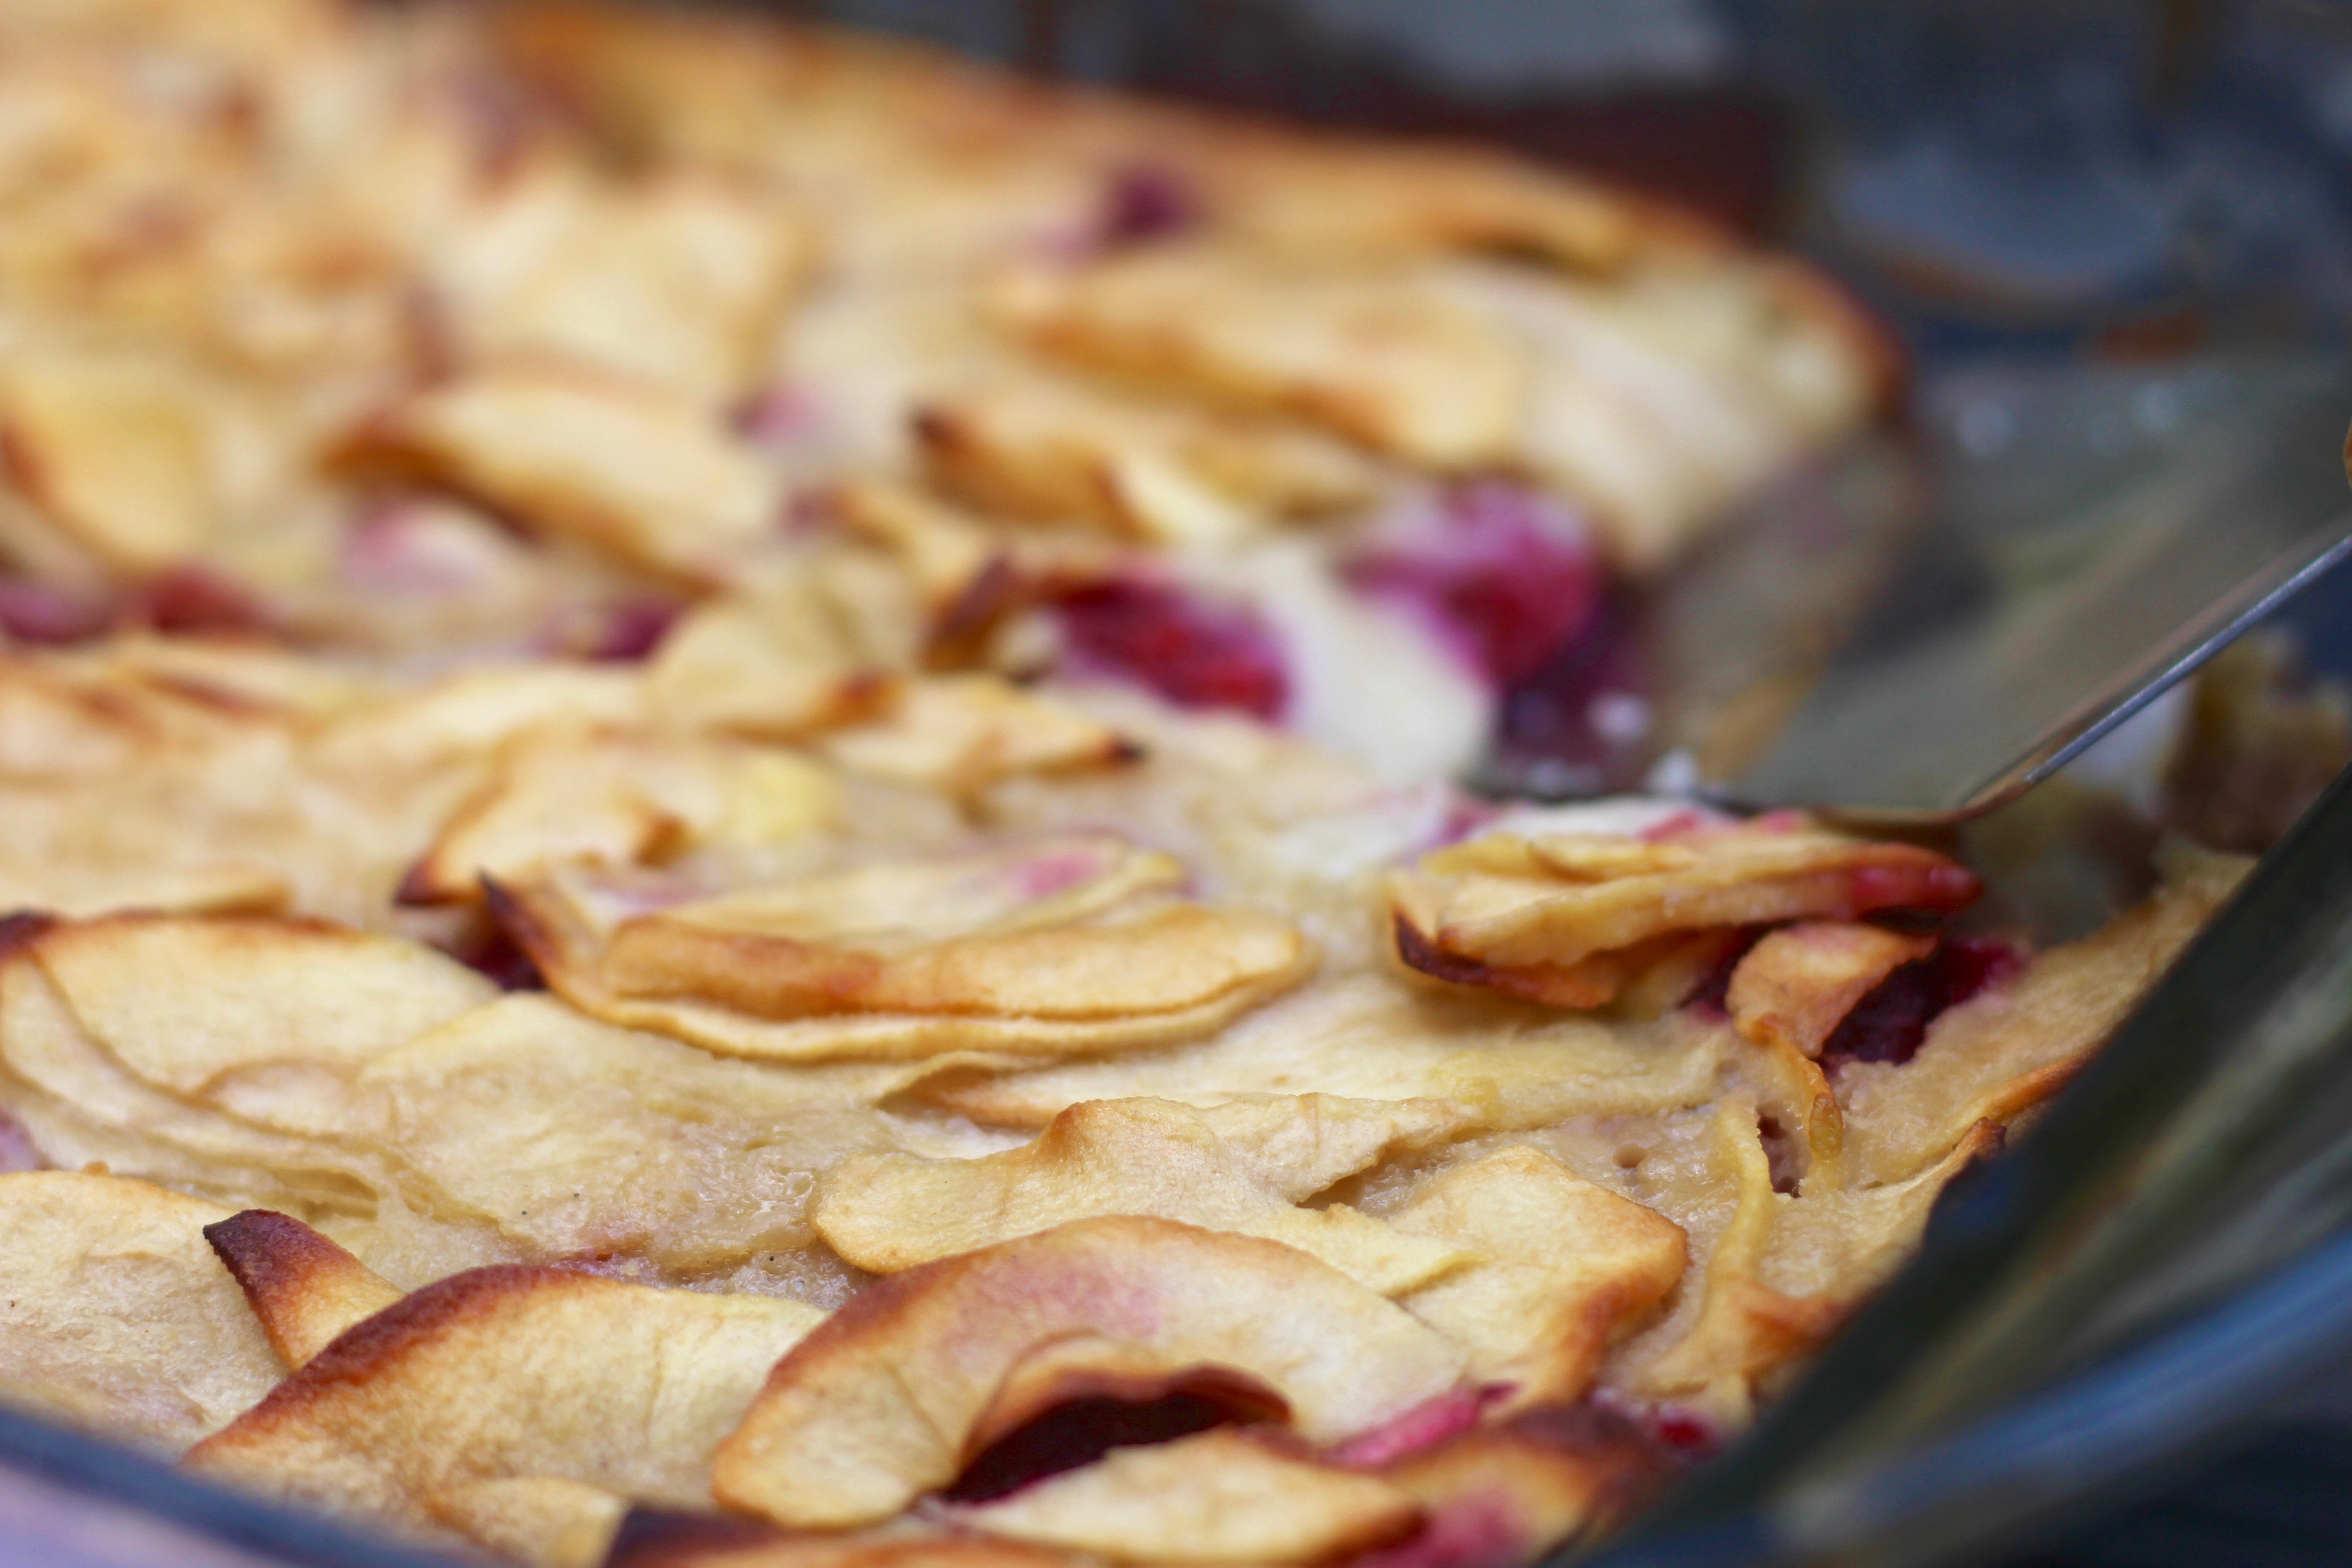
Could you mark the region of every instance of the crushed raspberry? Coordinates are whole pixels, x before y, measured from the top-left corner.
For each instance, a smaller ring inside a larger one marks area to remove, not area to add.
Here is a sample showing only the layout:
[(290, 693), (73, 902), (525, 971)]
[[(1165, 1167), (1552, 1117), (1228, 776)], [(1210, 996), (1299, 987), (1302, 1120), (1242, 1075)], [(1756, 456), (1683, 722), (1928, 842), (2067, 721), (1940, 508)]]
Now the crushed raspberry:
[(128, 620), (163, 633), (184, 635), (267, 632), (270, 622), (257, 600), (242, 587), (199, 565), (175, 567), (143, 588), (131, 602)]
[(1591, 621), (1601, 604), (1603, 571), (1588, 530), (1556, 500), (1516, 485), (1491, 480), (1459, 486), (1431, 513), (1398, 524), (1349, 565), (1348, 577), (1362, 592), (1405, 605), (1465, 652), (1475, 667), (1500, 686), (1535, 676), (1556, 649)]
[(668, 600), (638, 599), (606, 607), (598, 633), (584, 653), (584, 657), (594, 661), (625, 662), (642, 660), (656, 651), (681, 614), (680, 605)]
[(1666, 1450), (1679, 1458), (1694, 1460), (1710, 1457), (1721, 1447), (1722, 1436), (1713, 1424), (1694, 1414), (1670, 1406), (1660, 1406), (1652, 1412), (1645, 1425), (1648, 1434)]
[(1605, 588), (1597, 609), (1533, 674), (1506, 689), (1494, 745), (1499, 763), (1526, 779), (1526, 789), (1541, 795), (1591, 795), (1637, 787), (1645, 774), (1654, 748), (1646, 727), (1638, 731), (1606, 721), (1612, 706), (1647, 693), (1649, 678), (1638, 647), (1643, 609), (1635, 596), (1621, 584)]
[(1130, 578), (1087, 584), (1061, 595), (1055, 605), (1071, 664), (1076, 672), (1116, 678), (1141, 686), (1182, 708), (1234, 710), (1268, 721), (1279, 719), (1287, 706), (1288, 679), (1279, 647), (1273, 633), (1245, 609), (1209, 604), (1171, 584)]
[(10, 640), (21, 644), (57, 646), (86, 640), (104, 631), (110, 616), (108, 606), (98, 599), (26, 578), (0, 577), (0, 628)]
[(1727, 993), (1734, 973), (1751, 949), (1760, 941), (1769, 928), (1757, 925), (1736, 931), (1710, 968), (1682, 1004), (1714, 1022), (1727, 1020)]
[(1119, 164), (1106, 180), (1096, 224), (1097, 244), (1104, 249), (1166, 239), (1193, 228), (1202, 220), (1202, 206), (1198, 191), (1185, 175), (1171, 167), (1144, 161)]
[(1848, 1061), (1902, 1063), (1912, 1058), (1930, 1025), (1942, 1013), (2012, 977), (2023, 964), (2020, 952), (2000, 939), (1969, 938), (1946, 940), (1926, 957), (1898, 967), (1859, 1002), (1825, 1042), (1821, 1059), (1826, 1070)]
[(1034, 1481), (1093, 1462), (1114, 1447), (1163, 1443), (1235, 1421), (1260, 1418), (1266, 1413), (1236, 1409), (1230, 1402), (1199, 1393), (1178, 1393), (1139, 1403), (1096, 1394), (1059, 1404), (983, 1450), (943, 1495), (956, 1502), (981, 1502), (1002, 1497)]
[(733, 423), (738, 432), (755, 443), (774, 447), (807, 441), (820, 433), (824, 426), (821, 405), (804, 389), (782, 383), (757, 393), (734, 411)]
[(496, 983), (503, 992), (546, 990), (544, 979), (531, 958), (501, 929), (492, 925), (452, 951), (453, 957)]

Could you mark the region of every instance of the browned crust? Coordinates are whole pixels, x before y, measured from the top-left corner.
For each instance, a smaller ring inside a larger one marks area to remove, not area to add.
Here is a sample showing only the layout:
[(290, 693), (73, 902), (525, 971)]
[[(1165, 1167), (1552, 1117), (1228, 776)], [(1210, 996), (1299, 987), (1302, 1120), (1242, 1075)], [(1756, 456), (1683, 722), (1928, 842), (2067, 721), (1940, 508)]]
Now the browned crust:
[(246, 1295), (270, 1342), (289, 1369), (299, 1369), (355, 1322), (397, 1301), (400, 1294), (348, 1251), (307, 1225), (272, 1210), (247, 1210), (205, 1227), (202, 1233)]
[(36, 948), (47, 934), (65, 923), (60, 917), (44, 910), (26, 909), (0, 915), (0, 963), (4, 963)]
[(345, 1331), (230, 1426), (193, 1448), (184, 1461), (199, 1469), (208, 1454), (236, 1450), (247, 1437), (285, 1423), (300, 1428), (313, 1419), (310, 1408), (347, 1383), (362, 1385), (392, 1374), (408, 1355), (430, 1344), (456, 1322), (491, 1317), (500, 1302), (540, 1289), (600, 1288), (604, 1282), (565, 1269), (529, 1265), (496, 1265), (462, 1272), (420, 1289)]

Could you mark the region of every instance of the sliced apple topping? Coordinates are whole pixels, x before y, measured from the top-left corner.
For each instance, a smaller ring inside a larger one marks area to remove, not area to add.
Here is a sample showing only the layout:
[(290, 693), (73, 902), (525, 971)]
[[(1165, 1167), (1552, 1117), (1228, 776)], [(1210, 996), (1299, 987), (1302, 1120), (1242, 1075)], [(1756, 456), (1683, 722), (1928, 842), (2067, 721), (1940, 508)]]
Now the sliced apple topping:
[(558, 1477), (524, 1476), (461, 1482), (428, 1495), (424, 1503), (434, 1521), (503, 1561), (538, 1568), (601, 1568), (628, 1506), (628, 1500), (610, 1489)]
[(1369, 475), (1345, 450), (1306, 435), (1175, 407), (1129, 402), (1040, 377), (1002, 378), (929, 399), (913, 416), (918, 445), (932, 482), (983, 511), (1035, 521), (1091, 526), (1127, 538), (1179, 547), (1231, 545), (1286, 518), (1332, 510), (1367, 499)]
[(1467, 1351), (1474, 1378), (1507, 1388), (1506, 1408), (1581, 1398), (1611, 1346), (1654, 1316), (1683, 1277), (1687, 1246), (1681, 1227), (1648, 1208), (1583, 1180), (1540, 1150), (1509, 1148), (1446, 1172), (1433, 1181), (1391, 1219), (1398, 1229), (1443, 1240), (1477, 1254), (1482, 1261), (1415, 1290), (1402, 1304)]
[(1777, 1192), (1754, 1107), (1728, 1100), (1712, 1117), (1709, 1166), (1715, 1185), (1731, 1198), (1731, 1214), (1715, 1237), (1706, 1260), (1699, 1310), (1686, 1332), (1642, 1373), (1641, 1384), (1648, 1393), (1687, 1400), (1726, 1426), (1737, 1428), (1749, 1418), (1759, 1382), (1811, 1352), (1841, 1322), (1853, 1303), (1849, 1298), (1791, 1295), (1763, 1283), (1759, 1272), (1772, 1244), (1778, 1216), (1789, 1200)]
[(1696, 828), (1670, 837), (1622, 838), (1591, 835), (1491, 836), (1435, 852), (1390, 880), (1399, 955), (1407, 965), (1437, 978), (1564, 1006), (1594, 1007), (1608, 1004), (1641, 974), (1696, 937), (1727, 928), (1805, 920), (1849, 921), (1883, 910), (1948, 911), (1972, 902), (1980, 889), (1975, 876), (1945, 856), (1907, 845), (1864, 840), (1800, 824), (1759, 818), (1756, 823)]
[(1506, 1419), (1470, 1428), (1385, 1466), (1378, 1473), (1382, 1480), (1414, 1499), (1425, 1510), (1426, 1523), (1386, 1561), (1395, 1565), (1506, 1564), (1531, 1562), (1569, 1542), (1590, 1540), (1619, 1527), (1663, 1489), (1675, 1474), (1664, 1454), (1627, 1419), (1587, 1401), (1571, 1406), (1539, 1406)]
[(1413, 1498), (1373, 1476), (1336, 1468), (1283, 1452), (1237, 1428), (1218, 1428), (1164, 1444), (1115, 1449), (1095, 1463), (1050, 1477), (1003, 1499), (956, 1512), (957, 1522), (986, 1532), (1042, 1545), (1089, 1552), (1118, 1562), (1177, 1562), (1249, 1564), (1315, 1563), (1387, 1543), (1412, 1531), (1422, 1513)]
[(1318, 1258), (1371, 1289), (1393, 1296), (1474, 1260), (1446, 1237), (1403, 1235), (1345, 1205), (1304, 1209), (1263, 1177), (1256, 1161), (1217, 1136), (1209, 1116), (1167, 1100), (1132, 1100), (1083, 1103), (1065, 1110), (1033, 1143), (997, 1154), (969, 1160), (929, 1160), (901, 1153), (853, 1157), (824, 1176), (811, 1217), (819, 1234), (853, 1264), (885, 1274), (1084, 1218), (1114, 1215), (1149, 1215), (1285, 1243)]
[(0, 1401), (97, 1433), (173, 1454), (218, 1428), (265, 1394), (278, 1373), (277, 1358), (241, 1300), (236, 1285), (205, 1245), (202, 1227), (227, 1217), (224, 1209), (136, 1180), (66, 1172), (23, 1172), (0, 1176), (0, 1225), (9, 1240), (0, 1258)]
[(778, 194), (712, 178), (677, 174), (624, 184), (593, 184), (568, 163), (551, 161), (520, 168), (439, 254), (435, 280), (451, 311), (456, 335), (470, 358), (552, 357), (639, 378), (717, 406), (751, 390), (784, 302), (807, 268), (811, 239)]
[(1759, 1044), (1788, 1047), (1807, 1058), (1817, 1058), (1835, 1028), (1858, 1002), (1898, 966), (1926, 956), (1935, 946), (1934, 937), (1904, 933), (1872, 925), (1845, 921), (1807, 921), (1767, 933), (1737, 964), (1728, 985), (1725, 1005), (1738, 1032)]
[(671, 722), (775, 739), (794, 739), (871, 717), (882, 708), (898, 674), (915, 667), (922, 652), (910, 586), (892, 562), (847, 546), (812, 548), (750, 576), (736, 590), (709, 598), (688, 612), (663, 640), (646, 672), (647, 699), (654, 710)]
[(402, 900), (417, 904), (476, 900), (483, 876), (511, 879), (574, 859), (621, 865), (659, 860), (713, 842), (757, 846), (790, 841), (824, 826), (839, 814), (839, 786), (828, 770), (798, 752), (717, 739), (585, 731), (559, 727), (524, 732), (502, 747), (492, 776), (462, 805), (403, 881)]
[(19, 346), (0, 383), (0, 420), (11, 479), (70, 542), (70, 548), (107, 574), (135, 579), (161, 573), (193, 557), (210, 542), (226, 508), (230, 437), (219, 416), (225, 385), (199, 374), (193, 364), (150, 355), (27, 351)]
[(551, 875), (493, 892), (492, 909), (561, 994), (592, 1015), (733, 1054), (798, 1060), (921, 1057), (962, 1048), (1034, 1057), (1109, 1051), (1201, 1036), (1300, 980), (1313, 963), (1309, 944), (1286, 922), (1253, 910), (1203, 906), (1177, 898), (1184, 872), (1171, 858), (1102, 837), (1060, 839), (943, 859), (877, 864), (821, 879), (637, 912), (605, 900), (581, 876)]
[(272, 1345), (289, 1370), (299, 1370), (348, 1328), (398, 1300), (403, 1293), (331, 1240), (291, 1217), (268, 1210), (248, 1210), (204, 1226), (204, 1236), (237, 1283)]
[(695, 403), (648, 386), (572, 367), (520, 363), (480, 370), (421, 392), (380, 417), (355, 437), (348, 460), (363, 470), (419, 478), (463, 493), (551, 536), (572, 539), (666, 579), (700, 584), (724, 577), (730, 560), (769, 535), (780, 503), (774, 484), (752, 453), (729, 439)]
[(463, 1273), (425, 1287), (347, 1331), (235, 1422), (192, 1450), (184, 1462), (191, 1470), (275, 1496), (428, 1533), (435, 1521), (429, 1500), (473, 1482), (517, 1477), (553, 1477), (669, 1506), (692, 1507), (707, 1499), (711, 1453), (746, 1408), (769, 1368), (823, 1317), (815, 1309), (781, 1299), (670, 1290), (550, 1268), (499, 1267)]
[(966, 674), (908, 681), (883, 717), (866, 725), (836, 731), (821, 742), (825, 753), (853, 772), (965, 795), (1008, 776), (1024, 773), (1055, 775), (1116, 766), (1139, 758), (1140, 748), (1111, 726), (1066, 703), (1025, 691), (993, 675)]
[(1278, 1394), (1294, 1429), (1308, 1443), (1330, 1444), (1387, 1423), (1456, 1388), (1464, 1366), (1459, 1351), (1405, 1312), (1312, 1258), (1275, 1243), (1142, 1217), (1087, 1220), (918, 1268), (873, 1284), (782, 1362), (719, 1458), (715, 1492), (723, 1504), (792, 1527), (837, 1529), (889, 1518), (922, 1494), (952, 1483), (972, 1458), (971, 1439), (1022, 1362), (1076, 1335), (1097, 1340), (1174, 1373), (1189, 1367), (1228, 1368)]
[(1496, 322), (1419, 274), (1290, 265), (1207, 247), (1179, 246), (1118, 254), (1079, 268), (1016, 276), (999, 292), (997, 304), (1003, 318), (1037, 347), (1072, 362), (1251, 410), (1298, 416), (1377, 451), (1444, 470), (1507, 462), (1523, 410), (1528, 369), (1516, 345)]

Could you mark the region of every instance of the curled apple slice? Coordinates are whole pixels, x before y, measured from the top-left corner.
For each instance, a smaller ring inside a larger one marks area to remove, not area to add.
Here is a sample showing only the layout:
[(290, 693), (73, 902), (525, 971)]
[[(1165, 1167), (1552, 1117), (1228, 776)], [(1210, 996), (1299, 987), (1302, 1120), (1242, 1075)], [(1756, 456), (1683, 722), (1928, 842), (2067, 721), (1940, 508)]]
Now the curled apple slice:
[(1140, 748), (1109, 726), (1068, 705), (1024, 691), (995, 675), (970, 674), (907, 681), (886, 714), (870, 724), (845, 729), (824, 738), (822, 748), (835, 761), (856, 773), (963, 795), (1015, 773), (1073, 773), (1131, 762), (1142, 755)]
[(938, 860), (877, 864), (835, 876), (645, 911), (600, 899), (591, 881), (555, 875), (490, 891), (491, 909), (567, 1001), (612, 1023), (668, 1034), (718, 1052), (792, 1060), (927, 1057), (959, 1049), (1046, 1057), (1130, 1048), (1202, 1036), (1305, 977), (1314, 957), (1306, 939), (1286, 921), (1253, 910), (1206, 907), (1174, 897), (1184, 874), (1172, 859), (1107, 837), (1070, 838)]
[(715, 843), (759, 847), (790, 840), (825, 826), (839, 814), (839, 786), (828, 769), (793, 751), (713, 739), (588, 731), (553, 726), (520, 735), (501, 748), (491, 777), (458, 807), (402, 882), (401, 900), (415, 905), (478, 900), (482, 876), (512, 879), (571, 859), (631, 865)]
[(238, 1284), (274, 1349), (289, 1370), (299, 1370), (348, 1328), (400, 1300), (402, 1292), (331, 1240), (291, 1217), (268, 1210), (247, 1210), (204, 1227), (205, 1237)]
[(957, 1512), (958, 1521), (976, 1530), (1040, 1545), (1087, 1552), (1118, 1561), (1274, 1564), (1318, 1563), (1393, 1542), (1418, 1525), (1422, 1510), (1411, 1496), (1372, 1476), (1320, 1465), (1228, 1426), (1161, 1444), (1115, 1449), (1095, 1463), (1041, 1480), (1004, 1499)]
[(1680, 1226), (1648, 1208), (1583, 1180), (1541, 1151), (1517, 1146), (1443, 1173), (1391, 1218), (1397, 1229), (1449, 1242), (1480, 1256), (1484, 1260), (1412, 1292), (1402, 1304), (1465, 1349), (1475, 1379), (1507, 1387), (1507, 1407), (1572, 1401), (1586, 1393), (1607, 1349), (1655, 1313), (1685, 1273), (1687, 1242)]
[(1080, 269), (1018, 274), (999, 289), (994, 304), (1006, 322), (1043, 350), (1066, 360), (1261, 412), (1298, 416), (1376, 451), (1441, 469), (1472, 468), (1507, 460), (1526, 406), (1528, 367), (1521, 351), (1494, 318), (1469, 304), (1429, 273), (1397, 268), (1371, 273), (1286, 264), (1211, 246), (1163, 246), (1113, 256)]
[(1948, 911), (1972, 902), (1981, 889), (1975, 877), (1950, 858), (1910, 845), (1867, 841), (1776, 818), (1729, 826), (1705, 826), (1667, 838), (1636, 839), (1590, 835), (1493, 836), (1437, 851), (1391, 878), (1390, 897), (1399, 955), (1406, 964), (1435, 978), (1570, 1007), (1601, 1006), (1694, 935), (1721, 929), (1801, 920), (1849, 921), (1883, 910)]
[(1413, 1289), (1472, 1260), (1469, 1255), (1434, 1236), (1407, 1237), (1343, 1204), (1308, 1210), (1265, 1179), (1249, 1152), (1219, 1138), (1208, 1115), (1170, 1101), (1141, 1099), (1081, 1103), (1063, 1111), (1038, 1139), (1020, 1148), (975, 1159), (931, 1160), (898, 1152), (853, 1157), (824, 1176), (811, 1218), (815, 1228), (841, 1255), (862, 1268), (887, 1273), (1080, 1219), (1109, 1215), (1143, 1215), (1282, 1242), (1317, 1257), (1371, 1289), (1391, 1295)]
[(1307, 1255), (1274, 1243), (1138, 1216), (1084, 1221), (898, 1274), (868, 1288), (778, 1365), (757, 1401), (719, 1452), (714, 1491), (723, 1504), (792, 1527), (839, 1529), (890, 1518), (924, 1493), (952, 1483), (972, 1456), (969, 1446), (1005, 1383), (1024, 1360), (1065, 1339), (1091, 1335), (1171, 1370), (1214, 1365), (1259, 1381), (1282, 1399), (1295, 1429), (1310, 1443), (1333, 1443), (1399, 1417), (1456, 1387), (1463, 1367), (1462, 1353), (1410, 1315)]
[(672, 1506), (695, 1506), (707, 1498), (710, 1455), (750, 1402), (767, 1369), (822, 1318), (817, 1310), (786, 1300), (664, 1289), (551, 1268), (502, 1266), (460, 1273), (422, 1289), (349, 1330), (236, 1420), (190, 1452), (184, 1463), (194, 1471), (268, 1494), (428, 1533), (435, 1519), (429, 1500), (477, 1481), (530, 1476), (560, 1478)]
[(931, 482), (986, 512), (1053, 523), (1079, 522), (1122, 537), (1172, 546), (1232, 544), (1288, 518), (1327, 512), (1366, 500), (1370, 474), (1349, 452), (1303, 433), (1174, 405), (1130, 403), (1042, 376), (1000, 377), (933, 395), (913, 414), (912, 431)]
[(675, 581), (703, 584), (722, 578), (730, 557), (758, 542), (771, 529), (778, 500), (774, 483), (751, 449), (730, 440), (690, 398), (578, 366), (518, 363), (475, 372), (418, 393), (361, 430), (351, 443), (346, 461), (362, 470), (421, 478), (473, 498), (545, 533), (579, 541), (625, 563)]
[(1818, 1058), (1843, 1021), (1871, 991), (1901, 966), (1928, 954), (1937, 945), (1934, 936), (1906, 934), (1858, 922), (1807, 921), (1769, 932), (1740, 959), (1729, 980), (1725, 1002), (1736, 1029), (1765, 1053), (1761, 1068), (1772, 1110), (1801, 1139), (1806, 1153), (1801, 1178), (1809, 1191), (1837, 1185), (1845, 1177), (1843, 1110)]

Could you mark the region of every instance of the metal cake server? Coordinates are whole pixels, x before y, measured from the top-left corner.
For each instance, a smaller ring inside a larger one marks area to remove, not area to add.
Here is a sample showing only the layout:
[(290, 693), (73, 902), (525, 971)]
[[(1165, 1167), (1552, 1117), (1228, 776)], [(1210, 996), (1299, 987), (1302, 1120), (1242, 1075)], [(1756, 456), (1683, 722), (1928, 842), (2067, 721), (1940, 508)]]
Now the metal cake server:
[(1769, 498), (1675, 578), (1650, 606), (1643, 657), (1657, 673), (1655, 753), (1675, 759), (1653, 783), (1699, 788), (1740, 806), (1802, 805), (1889, 828), (1957, 822), (1990, 811), (2051, 775), (2352, 552), (2343, 456), (2352, 375), (2330, 361), (2297, 359), (2213, 363), (2170, 373), (2126, 370), (1992, 375), (1930, 391), (1928, 421), (1953, 432), (1937, 451), (1933, 510), (1886, 472), (1886, 452), (1852, 452)]

